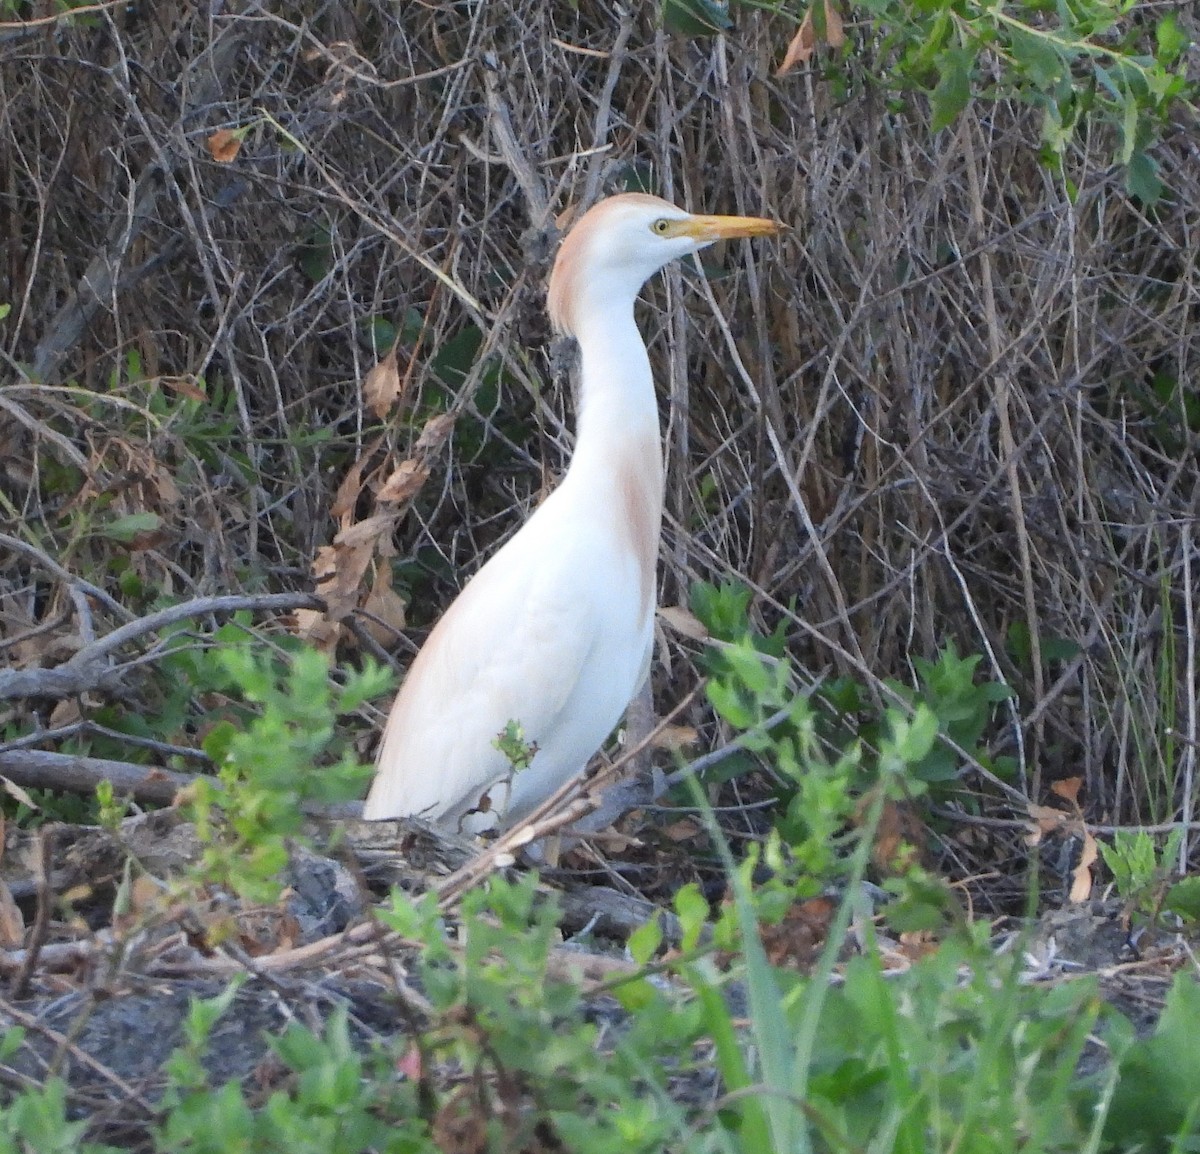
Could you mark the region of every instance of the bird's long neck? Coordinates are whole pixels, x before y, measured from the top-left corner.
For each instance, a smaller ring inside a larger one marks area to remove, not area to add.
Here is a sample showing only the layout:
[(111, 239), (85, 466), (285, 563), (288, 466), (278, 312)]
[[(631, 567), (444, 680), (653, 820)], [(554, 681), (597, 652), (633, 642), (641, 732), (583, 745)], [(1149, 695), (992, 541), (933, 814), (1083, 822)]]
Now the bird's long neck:
[(577, 452), (613, 450), (616, 446), (652, 437), (660, 460), (658, 412), (647, 349), (635, 322), (631, 306), (627, 314), (605, 308), (602, 321), (580, 323), (576, 335), (580, 348), (581, 385), (577, 431)]
[(643, 620), (653, 612), (656, 596), (656, 571), (663, 505), (664, 469), (656, 400), (648, 354), (629, 307), (627, 316), (609, 307), (603, 311), (603, 323), (581, 324), (576, 333), (581, 355), (581, 387), (576, 448), (564, 483), (589, 495), (598, 524), (612, 524), (614, 531), (614, 548), (625, 550), (637, 566)]

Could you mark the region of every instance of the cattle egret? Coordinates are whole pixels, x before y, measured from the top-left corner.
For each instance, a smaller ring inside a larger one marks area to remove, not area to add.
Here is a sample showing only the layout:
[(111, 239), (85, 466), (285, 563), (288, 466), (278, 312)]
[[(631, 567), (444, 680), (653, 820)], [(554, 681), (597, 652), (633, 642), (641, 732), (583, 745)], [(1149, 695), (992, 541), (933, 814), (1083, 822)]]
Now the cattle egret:
[[(407, 674), (385, 728), (364, 816), (370, 820), (418, 815), (452, 828), (511, 827), (581, 769), (610, 734), (648, 673), (652, 646), (664, 479), (657, 404), (648, 354), (634, 319), (634, 302), (646, 281), (667, 263), (723, 239), (775, 234), (784, 226), (762, 218), (693, 215), (649, 194), (623, 194), (606, 199), (584, 215), (563, 240), (550, 279), (547, 305), (554, 328), (578, 341), (581, 360), (580, 408), (575, 450), (563, 480), (517, 533), (472, 578), (432, 631)], [(537, 749), (529, 765), (516, 773), (495, 742), (511, 721)]]

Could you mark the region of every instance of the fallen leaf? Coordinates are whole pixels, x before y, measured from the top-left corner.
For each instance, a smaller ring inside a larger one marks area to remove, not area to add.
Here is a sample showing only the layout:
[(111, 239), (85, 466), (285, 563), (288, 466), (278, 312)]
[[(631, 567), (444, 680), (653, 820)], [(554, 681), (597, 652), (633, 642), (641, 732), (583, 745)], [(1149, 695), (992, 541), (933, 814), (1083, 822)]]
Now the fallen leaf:
[(390, 533), (396, 522), (396, 515), (393, 511), (380, 514), (376, 514), (342, 530), (334, 537), (334, 548), (356, 548), (362, 545), (374, 543), (381, 535)]
[(936, 936), (931, 931), (907, 931), (899, 934), (899, 942), (900, 952), (912, 961), (916, 961), (936, 953), (939, 946)]
[(398, 370), (396, 344), (393, 344), (388, 353), (372, 367), (365, 377), (363, 384), (363, 395), (366, 402), (377, 417), (383, 418), (391, 411), (402, 395), (403, 383)]
[(760, 928), (760, 936), (769, 961), (775, 966), (788, 965), (802, 969), (810, 967), (815, 961), (825, 940), (836, 909), (835, 903), (823, 896), (792, 904), (777, 925), (764, 924)]
[(691, 639), (699, 641), (707, 641), (710, 635), (707, 629), (697, 617), (683, 606), (667, 606), (658, 609), (657, 614), (664, 621), (676, 632)]
[[(776, 76), (783, 76), (794, 68), (808, 63), (815, 51), (819, 36), (813, 18), (815, 1), (810, 5), (776, 72)], [(832, 0), (824, 0), (825, 27), (823, 39), (833, 48), (841, 47), (845, 41), (843, 21)]]
[(416, 1046), (410, 1044), (395, 1066), (396, 1072), (400, 1076), (415, 1081), (420, 1081), (422, 1077), (422, 1057), (420, 1049)]
[(0, 946), (7, 948), (19, 948), (24, 942), (25, 925), (23, 916), (7, 884), (0, 879)]
[(1050, 789), (1052, 793), (1070, 802), (1074, 805), (1078, 805), (1078, 796), (1083, 783), (1083, 778), (1078, 776), (1059, 780), (1050, 784)]
[(220, 163), (231, 163), (239, 153), (244, 135), (244, 130), (233, 131), (226, 129), (221, 129), (211, 134), (207, 140), (207, 147), (213, 159)]
[(301, 609), (296, 611), (294, 618), (294, 631), (297, 636), (313, 645), (322, 652), (332, 655), (345, 631), (341, 623), (330, 621), (321, 611), (310, 609)]
[(40, 808), (24, 789), (6, 777), (0, 776), (0, 787), (13, 798), (34, 812), (40, 812)]
[(1041, 840), (1041, 836), (1064, 829), (1074, 820), (1071, 815), (1064, 811), (1056, 808), (1029, 803), (1026, 810), (1036, 825), (1032, 833), (1037, 838), (1027, 844), (1035, 845)]
[(1098, 858), (1098, 847), (1094, 837), (1085, 827), (1082, 831), (1083, 839), (1083, 847), (1079, 864), (1072, 870), (1072, 883), (1068, 901), (1077, 904), (1086, 901), (1090, 896), (1093, 882), (1091, 868)]
[(82, 714), (78, 700), (74, 698), (62, 698), (54, 705), (49, 718), (49, 727), (54, 729), (75, 724), (81, 720)]
[(902, 874), (915, 860), (923, 864), (928, 860), (927, 832), (915, 810), (910, 804), (887, 800), (884, 805), (875, 834), (875, 840), (872, 850), (872, 858), (876, 868), (884, 875)]
[(152, 480), (160, 500), (168, 506), (175, 506), (181, 502), (182, 498), (171, 471), (154, 461), (150, 470)]
[(659, 832), (669, 840), (673, 842), (680, 843), (691, 840), (701, 834), (701, 825), (692, 818), (685, 818), (676, 821), (662, 828)]
[(698, 731), (695, 727), (670, 725), (664, 727), (657, 732), (652, 741), (653, 748), (671, 751), (680, 751), (695, 745), (699, 737)]
[(161, 382), (163, 386), (187, 399), (199, 402), (206, 402), (208, 398), (203, 389), (197, 384), (195, 378), (190, 377), (162, 377)]

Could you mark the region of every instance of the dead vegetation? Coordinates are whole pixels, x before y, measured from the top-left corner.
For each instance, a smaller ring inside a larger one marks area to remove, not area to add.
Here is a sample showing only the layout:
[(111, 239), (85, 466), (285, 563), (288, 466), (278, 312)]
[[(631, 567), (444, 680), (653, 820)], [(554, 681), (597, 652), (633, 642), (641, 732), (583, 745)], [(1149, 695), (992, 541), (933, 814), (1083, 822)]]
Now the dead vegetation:
[[(1200, 351), (1200, 168), (1187, 130), (1171, 129), (1157, 153), (1171, 194), (1151, 212), (1127, 197), (1104, 140), (1086, 138), (1067, 158), (1077, 193), (1037, 162), (1037, 123), (1016, 103), (974, 103), (955, 128), (931, 135), (922, 99), (890, 99), (866, 29), (849, 25), (850, 57), (775, 77), (795, 23), (745, 9), (730, 37), (687, 39), (656, 29), (651, 11), (568, 4), (195, 6), (177, 3), (105, 8), (78, 22), (0, 29), (0, 286), (2, 505), (0, 636), (11, 671), (50, 670), (148, 611), (154, 599), (311, 591), (337, 595), (346, 628), (322, 634), (324, 644), (406, 654), (393, 585), (406, 596), (408, 625), (419, 634), (554, 481), (570, 450), (570, 393), (542, 311), (557, 214), (633, 183), (700, 210), (770, 213), (796, 228), (779, 246), (739, 246), (713, 256), (707, 284), (684, 268), (647, 291), (643, 318), (661, 388), (669, 473), (661, 603), (682, 604), (696, 579), (748, 581), (763, 624), (787, 620), (796, 661), (813, 678), (846, 672), (873, 689), (951, 641), (1018, 694), (990, 736), (992, 750), (1019, 759), (1018, 789), (1037, 800), (1057, 777), (1084, 777), (1084, 805), (1098, 822), (1192, 821), (1196, 740), (1196, 369)], [(63, 697), (49, 680), (6, 690), (8, 733), (75, 735), (105, 694)], [(695, 686), (694, 643), (665, 628), (653, 681), (660, 716)], [(148, 690), (131, 674), (114, 691), (135, 712)], [(688, 719), (708, 747), (719, 739), (699, 704)], [(138, 663), (147, 643), (136, 630), (120, 659)], [(384, 375), (375, 369), (396, 334), (398, 355)]]

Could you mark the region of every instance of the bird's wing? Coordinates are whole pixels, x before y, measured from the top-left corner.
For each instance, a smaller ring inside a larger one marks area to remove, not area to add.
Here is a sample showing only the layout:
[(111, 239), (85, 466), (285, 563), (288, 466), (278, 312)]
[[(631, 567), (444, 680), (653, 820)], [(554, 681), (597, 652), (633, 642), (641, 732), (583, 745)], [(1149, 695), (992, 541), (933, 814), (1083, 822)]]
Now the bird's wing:
[(368, 820), (420, 813), (433, 818), (474, 808), (481, 794), (509, 772), (509, 762), (492, 744), (509, 721), (520, 721), (529, 742), (550, 731), (574, 691), (596, 637), (596, 617), (580, 577), (579, 561), (557, 536), (552, 550), (539, 549), (532, 522), (481, 569), (438, 623), (410, 669), (388, 721), (378, 757), (376, 777), (363, 813)]

